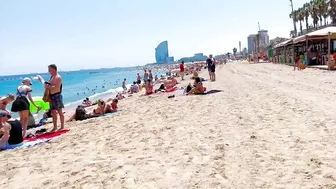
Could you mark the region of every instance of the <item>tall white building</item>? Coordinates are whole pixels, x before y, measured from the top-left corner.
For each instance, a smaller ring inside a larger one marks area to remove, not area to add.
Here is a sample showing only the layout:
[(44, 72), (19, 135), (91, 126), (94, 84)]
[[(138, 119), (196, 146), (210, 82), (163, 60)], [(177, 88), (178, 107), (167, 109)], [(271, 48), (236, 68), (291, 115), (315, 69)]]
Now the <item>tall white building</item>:
[[(259, 48), (262, 49), (266, 48), (269, 45), (270, 41), (269, 43), (269, 38), (268, 31), (266, 30), (260, 30), (259, 32), (258, 30), (259, 38)], [(247, 39), (248, 45), (248, 54), (250, 54), (255, 53), (253, 52), (255, 47), (254, 40), (255, 39), (257, 34), (252, 34), (250, 35), (249, 35)]]

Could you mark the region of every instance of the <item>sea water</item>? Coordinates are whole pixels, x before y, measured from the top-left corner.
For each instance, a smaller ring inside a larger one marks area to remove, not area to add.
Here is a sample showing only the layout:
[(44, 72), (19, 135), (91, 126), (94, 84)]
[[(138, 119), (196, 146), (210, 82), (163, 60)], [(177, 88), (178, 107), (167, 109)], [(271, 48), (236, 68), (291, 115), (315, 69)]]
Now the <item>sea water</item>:
[[(86, 70), (78, 71), (62, 72), (58, 73), (62, 76), (63, 86), (62, 92), (65, 109), (73, 109), (78, 105), (82, 103), (83, 99), (87, 97), (92, 101), (102, 98), (113, 98), (119, 92), (123, 91), (122, 86), (122, 82), (125, 78), (128, 88), (137, 78), (137, 73), (136, 68), (115, 68), (111, 69)], [(33, 79), (36, 75), (42, 76), (44, 80), (48, 81), (50, 78), (50, 73), (41, 73), (39, 74), (18, 75), (4, 76), (0, 76), (0, 97), (8, 95), (9, 93), (16, 94), (17, 87), (21, 84), (23, 78), (26, 77), (32, 78), (33, 85), (31, 86), (33, 91), (32, 92), (33, 97), (42, 97), (44, 93), (44, 88), (41, 82), (37, 81)], [(153, 71), (153, 76), (163, 74), (163, 72), (157, 72)], [(140, 72), (140, 75), (143, 76), (143, 72)], [(8, 108), (10, 109), (10, 105)]]

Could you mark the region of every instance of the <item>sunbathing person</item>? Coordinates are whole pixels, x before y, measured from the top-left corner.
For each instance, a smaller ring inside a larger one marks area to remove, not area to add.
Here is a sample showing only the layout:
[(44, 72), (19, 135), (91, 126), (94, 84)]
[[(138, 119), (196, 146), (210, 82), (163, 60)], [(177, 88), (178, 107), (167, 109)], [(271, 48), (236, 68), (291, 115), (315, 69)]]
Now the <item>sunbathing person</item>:
[(194, 89), (193, 87), (190, 91), (189, 90), (187, 94), (203, 94), (204, 92), (204, 88), (202, 83), (199, 77), (198, 77), (196, 79), (195, 77), (194, 85)]
[(153, 85), (151, 81), (152, 80), (147, 80), (145, 84), (146, 94), (146, 95), (150, 95), (153, 94)]
[(0, 150), (12, 149), (21, 145), (23, 141), (22, 131), (22, 127), (20, 122), (16, 120), (14, 121), (8, 122), (8, 121), (11, 117), (10, 113), (6, 111), (2, 110), (0, 110)]
[[(105, 113), (110, 113), (117, 112), (118, 110), (118, 99), (113, 99), (111, 104), (107, 104), (105, 109)], [(106, 101), (108, 102), (111, 100)]]
[(75, 113), (70, 117), (71, 118), (67, 121), (70, 122), (74, 120), (79, 121), (79, 120), (83, 120), (95, 117), (98, 117), (104, 115), (105, 106), (105, 102), (102, 100), (98, 100), (97, 108), (93, 110), (93, 112), (88, 114), (84, 106), (80, 105), (76, 108)]
[(15, 98), (13, 94), (10, 94), (6, 97), (1, 97), (0, 100), (0, 110), (4, 110), (7, 111), (6, 109), (7, 105), (14, 101)]

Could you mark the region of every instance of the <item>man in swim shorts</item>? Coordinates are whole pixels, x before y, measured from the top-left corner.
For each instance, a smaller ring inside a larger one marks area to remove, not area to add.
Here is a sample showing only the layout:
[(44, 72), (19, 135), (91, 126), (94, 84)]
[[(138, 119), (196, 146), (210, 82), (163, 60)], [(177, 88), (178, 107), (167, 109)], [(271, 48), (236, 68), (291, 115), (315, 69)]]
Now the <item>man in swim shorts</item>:
[(58, 74), (57, 70), (57, 66), (54, 64), (52, 64), (48, 66), (49, 73), (51, 74), (51, 78), (49, 82), (44, 86), (49, 90), (51, 102), (50, 103), (50, 108), (52, 113), (53, 123), (53, 128), (51, 132), (53, 132), (57, 130), (57, 112), (59, 115), (61, 123), (61, 127), (60, 130), (64, 130), (64, 118), (63, 109), (64, 107), (62, 93), (62, 77)]

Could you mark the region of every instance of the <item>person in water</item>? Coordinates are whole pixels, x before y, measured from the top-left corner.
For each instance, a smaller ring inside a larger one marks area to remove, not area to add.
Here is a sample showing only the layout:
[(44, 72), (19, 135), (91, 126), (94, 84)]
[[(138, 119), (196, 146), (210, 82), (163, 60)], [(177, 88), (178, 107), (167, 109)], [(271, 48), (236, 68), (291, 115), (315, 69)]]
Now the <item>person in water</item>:
[(202, 83), (199, 77), (195, 78), (194, 84), (194, 88), (193, 88), (187, 93), (190, 94), (203, 94), (204, 92), (204, 88)]
[(49, 92), (51, 101), (50, 104), (50, 108), (52, 113), (53, 125), (53, 129), (50, 131), (53, 132), (57, 130), (57, 112), (58, 114), (61, 122), (61, 126), (59, 130), (63, 130), (64, 128), (64, 119), (63, 108), (64, 108), (62, 92), (62, 77), (58, 74), (57, 70), (57, 66), (54, 64), (52, 64), (48, 66), (48, 70), (51, 75), (50, 81), (45, 83), (45, 88), (50, 91)]
[(40, 109), (40, 107), (36, 105), (33, 99), (32, 98), (32, 93), (31, 95), (32, 90), (31, 88), (32, 82), (30, 78), (24, 78), (21, 85), (17, 88), (17, 95), (15, 100), (12, 105), (11, 111), (13, 112), (17, 112), (19, 114), (21, 125), (23, 129), (22, 132), (22, 136), (25, 137), (29, 119), (30, 108), (30, 104), (27, 98), (28, 97), (33, 106), (35, 106), (39, 111)]
[(145, 84), (146, 95), (150, 95), (153, 94), (153, 85), (151, 81), (152, 80), (147, 80)]
[(21, 123), (18, 121), (17, 120), (9, 122), (8, 120), (12, 117), (11, 116), (9, 112), (2, 110), (0, 110), (0, 150), (3, 150), (12, 149), (21, 145), (22, 145), (23, 140)]

